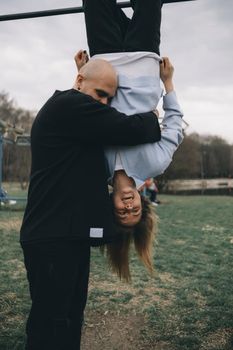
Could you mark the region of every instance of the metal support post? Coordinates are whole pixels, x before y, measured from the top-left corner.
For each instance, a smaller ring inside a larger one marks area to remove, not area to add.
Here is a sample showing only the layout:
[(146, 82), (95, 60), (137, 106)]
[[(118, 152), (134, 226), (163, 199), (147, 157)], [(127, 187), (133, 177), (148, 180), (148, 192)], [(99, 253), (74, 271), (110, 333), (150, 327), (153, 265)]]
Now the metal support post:
[(3, 137), (0, 131), (0, 205), (1, 203), (1, 202), (4, 198), (4, 192), (2, 188), (2, 179), (3, 163)]

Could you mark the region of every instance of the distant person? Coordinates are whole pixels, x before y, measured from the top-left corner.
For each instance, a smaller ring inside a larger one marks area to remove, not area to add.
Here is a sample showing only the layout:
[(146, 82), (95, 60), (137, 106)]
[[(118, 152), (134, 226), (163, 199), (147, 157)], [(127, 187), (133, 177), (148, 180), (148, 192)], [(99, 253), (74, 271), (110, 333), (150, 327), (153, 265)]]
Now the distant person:
[(146, 188), (146, 196), (147, 194), (153, 206), (157, 206), (160, 202), (157, 199), (157, 194), (159, 190), (158, 189), (158, 184), (157, 180), (153, 178), (148, 178), (150, 179), (147, 179), (145, 184)]

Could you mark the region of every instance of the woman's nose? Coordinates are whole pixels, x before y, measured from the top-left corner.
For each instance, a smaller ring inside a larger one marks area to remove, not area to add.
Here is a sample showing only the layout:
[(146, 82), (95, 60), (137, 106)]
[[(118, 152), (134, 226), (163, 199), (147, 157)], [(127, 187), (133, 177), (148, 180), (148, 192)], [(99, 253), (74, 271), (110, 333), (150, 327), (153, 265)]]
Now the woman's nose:
[(133, 204), (129, 202), (130, 203), (125, 204), (125, 208), (128, 209), (133, 209)]

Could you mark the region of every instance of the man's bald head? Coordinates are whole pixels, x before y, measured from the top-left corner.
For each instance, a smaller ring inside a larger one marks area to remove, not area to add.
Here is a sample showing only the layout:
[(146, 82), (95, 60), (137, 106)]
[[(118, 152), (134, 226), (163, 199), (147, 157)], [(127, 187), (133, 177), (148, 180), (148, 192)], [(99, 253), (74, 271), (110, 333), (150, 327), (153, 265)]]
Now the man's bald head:
[(118, 83), (117, 79), (117, 75), (112, 65), (108, 62), (104, 60), (100, 59), (94, 59), (87, 62), (80, 70), (76, 80), (75, 87), (77, 89), (81, 92), (85, 94), (89, 95), (100, 102), (104, 103), (108, 103), (108, 99), (114, 97), (117, 87)]
[(94, 59), (89, 61), (81, 68), (79, 73), (89, 78), (103, 79), (104, 78), (108, 79), (112, 79), (115, 84), (117, 83), (117, 79), (116, 72), (113, 67), (108, 61), (101, 59)]

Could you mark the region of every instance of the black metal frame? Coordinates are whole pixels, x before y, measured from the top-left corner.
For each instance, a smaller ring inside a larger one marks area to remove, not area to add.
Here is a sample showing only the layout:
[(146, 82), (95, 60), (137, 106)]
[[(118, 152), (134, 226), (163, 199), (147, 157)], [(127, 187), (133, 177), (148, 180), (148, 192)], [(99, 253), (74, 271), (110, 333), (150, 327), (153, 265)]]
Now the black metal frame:
[[(20, 13), (13, 14), (3, 15), (0, 16), (0, 21), (6, 21), (22, 19), (34, 18), (61, 15), (78, 13), (82, 13), (83, 11), (83, 7), (72, 7), (70, 8), (65, 8), (48, 10), (32, 12)], [(126, 8), (131, 6), (129, 1), (125, 1), (125, 2), (118, 3), (118, 6), (122, 8)], [(194, 0), (163, 0), (163, 3), (171, 3), (189, 1), (196, 1)]]

